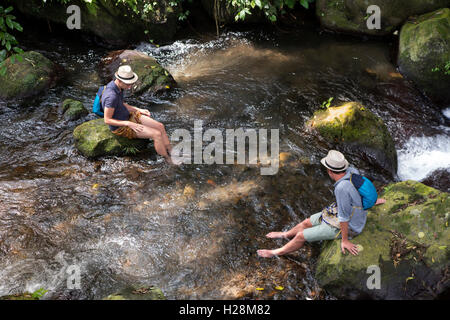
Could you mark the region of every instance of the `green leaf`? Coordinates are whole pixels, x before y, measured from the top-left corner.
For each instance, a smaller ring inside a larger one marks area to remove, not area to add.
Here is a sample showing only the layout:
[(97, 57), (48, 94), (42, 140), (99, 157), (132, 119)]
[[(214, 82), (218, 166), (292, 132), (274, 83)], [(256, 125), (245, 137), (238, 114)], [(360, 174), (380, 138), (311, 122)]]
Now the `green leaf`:
[(261, 0), (255, 0), (255, 5), (260, 8), (262, 8), (262, 5)]
[(307, 9), (309, 8), (309, 4), (307, 0), (300, 0), (301, 5)]
[(12, 50), (11, 49), (11, 45), (10, 42), (6, 42), (6, 45), (5, 46), (8, 51)]
[(11, 6), (9, 7), (3, 11), (5, 12), (3, 13), (7, 14), (13, 10), (13, 7)]
[(444, 250), (448, 247), (446, 246), (439, 246), (440, 251), (441, 250)]
[(6, 23), (9, 28), (12, 29), (13, 29), (13, 25), (11, 20), (8, 16), (6, 19)]

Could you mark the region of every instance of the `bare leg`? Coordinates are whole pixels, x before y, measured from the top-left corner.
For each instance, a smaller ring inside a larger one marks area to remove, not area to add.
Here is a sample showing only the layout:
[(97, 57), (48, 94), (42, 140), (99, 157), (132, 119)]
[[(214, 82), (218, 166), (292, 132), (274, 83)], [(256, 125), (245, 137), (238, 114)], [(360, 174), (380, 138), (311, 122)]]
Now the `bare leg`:
[(144, 126), (144, 130), (136, 133), (138, 138), (151, 139), (154, 141), (154, 144), (156, 152), (162, 156), (170, 163), (172, 163), (170, 157), (167, 152), (162, 136), (161, 132), (155, 129), (150, 128)]
[(266, 235), (266, 237), (271, 238), (284, 238), (288, 239), (294, 237), (298, 232), (302, 231), (307, 228), (311, 228), (313, 226), (312, 225), (309, 218), (308, 218), (303, 221), (288, 231), (284, 232), (271, 232)]
[(164, 126), (163, 124), (147, 116), (143, 115), (140, 118), (141, 123), (145, 126), (150, 128), (155, 129), (161, 132), (162, 140), (168, 152), (170, 153), (172, 149), (172, 148)]
[(275, 256), (282, 255), (295, 251), (299, 249), (304, 245), (305, 241), (303, 234), (303, 231), (301, 231), (296, 234), (294, 238), (281, 248), (271, 250), (263, 249), (257, 251), (257, 253), (260, 257), (264, 257), (267, 258)]

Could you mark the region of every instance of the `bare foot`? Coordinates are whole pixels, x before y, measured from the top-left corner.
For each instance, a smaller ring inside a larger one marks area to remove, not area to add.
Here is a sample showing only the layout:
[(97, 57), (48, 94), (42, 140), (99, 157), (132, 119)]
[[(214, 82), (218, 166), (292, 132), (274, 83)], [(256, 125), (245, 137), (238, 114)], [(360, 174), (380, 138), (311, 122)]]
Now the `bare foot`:
[(283, 232), (271, 232), (267, 234), (266, 237), (274, 239), (277, 238), (286, 238), (285, 233)]
[(265, 258), (269, 258), (275, 256), (275, 255), (272, 250), (260, 249), (262, 250), (257, 250), (257, 254), (261, 257)]
[(378, 198), (375, 204), (376, 205), (384, 204), (386, 201), (384, 198)]

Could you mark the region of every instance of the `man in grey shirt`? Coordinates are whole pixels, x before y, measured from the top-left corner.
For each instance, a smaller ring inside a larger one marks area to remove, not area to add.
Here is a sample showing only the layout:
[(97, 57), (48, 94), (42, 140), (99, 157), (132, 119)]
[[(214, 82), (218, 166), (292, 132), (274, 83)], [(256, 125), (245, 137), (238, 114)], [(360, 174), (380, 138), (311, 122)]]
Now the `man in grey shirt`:
[[(347, 250), (354, 255), (358, 254), (357, 246), (349, 241), (349, 236), (353, 237), (361, 233), (365, 225), (367, 216), (367, 211), (363, 209), (361, 196), (349, 179), (351, 174), (355, 173), (359, 173), (357, 169), (350, 167), (343, 154), (335, 150), (330, 150), (327, 156), (320, 161), (327, 169), (329, 175), (335, 182), (334, 186), (337, 208), (337, 219), (333, 219), (324, 212), (327, 208), (296, 225), (295, 227), (285, 232), (271, 232), (265, 236), (269, 238), (293, 238), (287, 244), (280, 248), (271, 250), (263, 249), (257, 251), (258, 255), (262, 257), (271, 257), (286, 254), (297, 250), (303, 246), (306, 241), (311, 242), (323, 240), (332, 240), (341, 236), (341, 249), (343, 254)], [(376, 204), (381, 204), (386, 201), (383, 199), (378, 199)]]

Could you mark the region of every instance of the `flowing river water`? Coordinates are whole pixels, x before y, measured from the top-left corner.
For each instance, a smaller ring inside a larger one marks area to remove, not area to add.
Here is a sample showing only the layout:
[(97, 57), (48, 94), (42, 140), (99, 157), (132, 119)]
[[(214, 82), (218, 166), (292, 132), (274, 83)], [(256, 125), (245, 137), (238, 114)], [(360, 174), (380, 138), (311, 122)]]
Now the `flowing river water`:
[[(174, 90), (159, 97), (148, 95), (128, 99), (132, 104), (149, 109), (154, 118), (165, 124), (169, 135), (176, 129), (187, 129), (193, 133), (194, 120), (203, 120), (203, 129), (280, 129), (280, 151), (291, 154), (275, 176), (262, 176), (257, 166), (196, 164), (173, 167), (152, 156), (108, 157), (95, 160), (86, 159), (75, 149), (72, 134), (74, 128), (81, 123), (96, 118), (93, 114), (74, 122), (66, 121), (58, 112), (58, 105), (66, 98), (78, 99), (89, 109), (98, 86), (104, 83), (96, 67), (109, 50), (84, 42), (78, 42), (55, 36), (44, 39), (32, 35), (22, 41), (27, 50), (38, 50), (68, 70), (63, 82), (38, 99), (17, 103), (1, 103), (0, 111), (0, 296), (43, 288), (49, 291), (44, 299), (100, 299), (125, 287), (156, 285), (170, 299), (224, 299), (228, 298), (301, 299), (310, 298), (333, 299), (318, 286), (313, 274), (321, 244), (309, 245), (290, 256), (270, 259), (257, 258), (256, 249), (280, 247), (286, 241), (265, 239), (265, 233), (276, 230), (286, 230), (333, 200), (332, 183), (318, 161), (327, 153), (327, 145), (305, 130), (304, 124), (321, 103), (331, 97), (337, 101), (359, 101), (385, 121), (394, 139), (399, 155), (399, 179), (421, 179), (437, 168), (449, 169), (450, 138), (448, 133), (449, 119), (425, 99), (406, 81), (399, 77), (391, 59), (390, 45), (383, 42), (320, 34), (315, 30), (303, 30), (299, 33), (275, 34), (269, 31), (227, 32), (218, 37), (209, 36), (179, 40), (159, 47), (143, 43), (136, 48), (154, 57), (171, 72), (178, 84)], [(79, 266), (81, 274), (81, 289), (67, 289), (67, 268), (71, 265)], [(356, 159), (349, 160), (385, 184), (389, 179), (375, 172)]]

